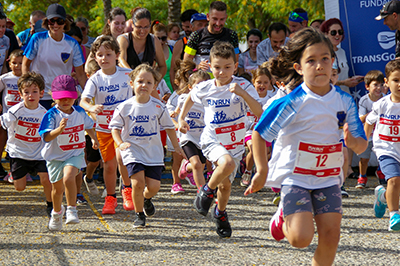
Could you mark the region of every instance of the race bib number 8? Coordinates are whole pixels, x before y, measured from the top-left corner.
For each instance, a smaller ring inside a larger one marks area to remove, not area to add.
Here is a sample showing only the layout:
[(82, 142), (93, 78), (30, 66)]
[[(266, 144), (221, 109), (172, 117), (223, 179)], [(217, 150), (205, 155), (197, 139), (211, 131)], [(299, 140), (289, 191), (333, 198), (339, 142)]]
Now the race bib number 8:
[(78, 126), (66, 128), (63, 133), (60, 134), (57, 138), (58, 143), (61, 150), (66, 151), (77, 149), (83, 149), (85, 146), (85, 141), (84, 126), (83, 124)]
[(16, 131), (15, 138), (26, 142), (40, 142), (41, 138), (39, 134), (38, 133), (40, 125), (40, 123), (36, 123), (24, 122), (20, 120), (19, 120), (16, 127)]
[(296, 156), (295, 167), (293, 173), (301, 175), (312, 175), (320, 178), (336, 176), (339, 176), (343, 162), (342, 143), (330, 144), (315, 144), (300, 142), (298, 148)]
[(381, 119), (380, 117), (378, 130), (379, 138), (384, 141), (395, 142), (400, 142), (400, 121), (382, 118)]
[(97, 115), (97, 122), (100, 128), (109, 130), (108, 129), (108, 127), (113, 115), (114, 111), (115, 110), (103, 110), (102, 112)]
[(245, 125), (244, 123), (240, 123), (235, 125), (217, 128), (215, 129), (217, 138), (224, 147), (228, 150), (233, 150), (240, 146), (244, 146), (244, 139), (246, 131)]

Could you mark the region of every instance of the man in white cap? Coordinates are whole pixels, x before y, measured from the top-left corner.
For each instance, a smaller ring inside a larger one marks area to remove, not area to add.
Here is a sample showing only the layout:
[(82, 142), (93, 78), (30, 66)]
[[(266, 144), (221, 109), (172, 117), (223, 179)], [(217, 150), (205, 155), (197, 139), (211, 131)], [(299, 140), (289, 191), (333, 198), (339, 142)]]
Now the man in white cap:
[(382, 9), (380, 11), (380, 15), (375, 18), (376, 20), (380, 20), (384, 19), (384, 24), (388, 26), (390, 30), (396, 30), (396, 46), (395, 50), (396, 58), (400, 58), (400, 35), (399, 31), (400, 27), (400, 1), (396, 0), (393, 0), (383, 5)]

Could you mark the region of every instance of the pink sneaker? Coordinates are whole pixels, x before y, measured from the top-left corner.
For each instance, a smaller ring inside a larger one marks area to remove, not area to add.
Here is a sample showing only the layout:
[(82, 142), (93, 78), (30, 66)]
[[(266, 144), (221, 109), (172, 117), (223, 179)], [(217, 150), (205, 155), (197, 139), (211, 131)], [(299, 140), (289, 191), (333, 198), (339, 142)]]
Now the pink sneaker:
[(12, 176), (10, 171), (5, 178), (4, 179), (4, 180), (10, 182), (8, 183), (13, 183), (14, 181), (13, 177)]
[(190, 186), (197, 187), (197, 186), (193, 177), (193, 174), (191, 173), (189, 173), (185, 179), (186, 179)]
[(185, 193), (185, 191), (182, 187), (180, 183), (175, 183), (177, 184), (173, 184), (171, 190), (171, 192), (172, 194)]
[(283, 209), (282, 204), (279, 204), (278, 210), (276, 212), (270, 221), (269, 228), (271, 234), (276, 241), (279, 241), (285, 238), (282, 227), (284, 222), (283, 217)]
[(189, 161), (185, 159), (183, 159), (181, 163), (181, 165), (179, 171), (179, 178), (181, 179), (185, 179), (188, 175), (189, 173), (187, 171), (187, 166), (189, 163)]

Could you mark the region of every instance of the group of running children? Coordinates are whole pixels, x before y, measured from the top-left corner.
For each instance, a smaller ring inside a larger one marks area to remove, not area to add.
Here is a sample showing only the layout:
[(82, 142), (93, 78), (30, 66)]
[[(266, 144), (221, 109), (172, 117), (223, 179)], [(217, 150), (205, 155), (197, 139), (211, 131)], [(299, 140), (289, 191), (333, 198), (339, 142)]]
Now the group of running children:
[[(168, 103), (169, 109), (160, 101), (150, 96), (160, 80), (159, 72), (144, 63), (133, 70), (121, 68), (116, 65), (119, 48), (114, 38), (107, 36), (100, 36), (90, 48), (100, 69), (90, 77), (81, 96), (80, 106), (73, 105), (78, 97), (74, 79), (66, 75), (58, 76), (52, 83), (52, 96), (56, 105), (48, 111), (38, 103), (44, 92), (44, 82), (41, 74), (32, 72), (21, 75), (20, 66), (23, 54), (13, 52), (10, 56), (11, 78), (7, 82), (16, 83), (22, 102), (16, 102), (1, 117), (1, 124), (8, 132), (7, 150), (10, 156), (11, 173), (16, 190), (23, 190), (26, 185), (26, 175), (30, 172), (38, 173), (45, 192), (50, 217), (49, 230), (61, 230), (65, 209), (62, 203), (64, 190), (67, 202), (66, 224), (79, 223), (76, 207), (76, 177), (85, 164), (85, 131), (90, 136), (92, 149), (100, 149), (104, 163), (104, 172), (107, 195), (102, 214), (113, 214), (117, 205), (115, 190), (117, 164), (122, 177), (124, 188), (131, 188), (133, 207), (137, 213), (132, 227), (145, 227), (147, 218), (156, 212), (151, 200), (159, 190), (164, 161), (164, 153), (159, 130), (165, 130), (175, 153), (185, 159), (179, 172), (182, 178), (191, 172), (198, 189), (194, 202), (195, 210), (205, 217), (215, 199), (216, 204), (212, 213), (219, 237), (230, 237), (232, 232), (226, 210), (233, 180), (245, 149), (244, 142), (248, 142), (256, 167), (256, 172), (251, 181), (243, 180), (247, 186), (244, 196), (256, 192), (266, 185), (281, 192), (281, 201), (270, 223), (270, 233), (278, 241), (286, 237), (291, 245), (299, 248), (308, 246), (313, 238), (315, 220), (318, 233), (318, 245), (313, 258), (314, 264), (333, 264), (339, 240), (342, 211), (341, 186), (343, 182), (343, 146), (361, 155), (368, 147), (368, 137), (373, 131), (372, 142), (387, 183), (387, 190), (382, 186), (376, 187), (375, 217), (383, 217), (388, 206), (390, 213), (389, 230), (400, 231), (399, 197), (400, 189), (400, 116), (396, 111), (400, 111), (400, 59), (387, 63), (385, 83), (392, 93), (382, 98), (383, 73), (375, 71), (366, 75), (369, 105), (361, 120), (355, 103), (351, 96), (332, 84), (335, 78), (332, 67), (335, 53), (329, 40), (317, 30), (307, 28), (297, 32), (278, 55), (252, 73), (253, 84), (244, 78), (233, 76), (238, 65), (233, 47), (229, 43), (217, 42), (210, 51), (210, 69), (214, 78), (210, 79), (209, 74), (197, 69), (192, 61), (180, 61), (175, 81), (179, 88)], [(213, 164), (213, 172), (209, 179), (204, 179), (203, 170), (207, 160)], [(5, 93), (5, 103), (13, 97), (15, 92)], [(270, 161), (268, 152), (273, 141), (274, 147)], [(95, 118), (96, 124), (94, 132), (94, 122), (86, 112)], [(281, 85), (279, 89), (274, 88), (275, 82)], [(16, 88), (13, 84), (4, 89)]]

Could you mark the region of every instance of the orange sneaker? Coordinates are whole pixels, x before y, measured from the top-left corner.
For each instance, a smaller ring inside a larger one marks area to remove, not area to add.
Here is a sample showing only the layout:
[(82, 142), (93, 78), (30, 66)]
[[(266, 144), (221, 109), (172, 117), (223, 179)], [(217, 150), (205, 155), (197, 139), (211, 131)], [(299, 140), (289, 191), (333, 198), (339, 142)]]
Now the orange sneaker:
[(117, 205), (117, 199), (112, 196), (106, 196), (105, 201), (105, 203), (102, 210), (102, 214), (115, 214), (115, 209)]
[(121, 191), (123, 199), (123, 208), (128, 211), (133, 211), (135, 209), (134, 206), (132, 199), (132, 188), (128, 187), (127, 187)]

